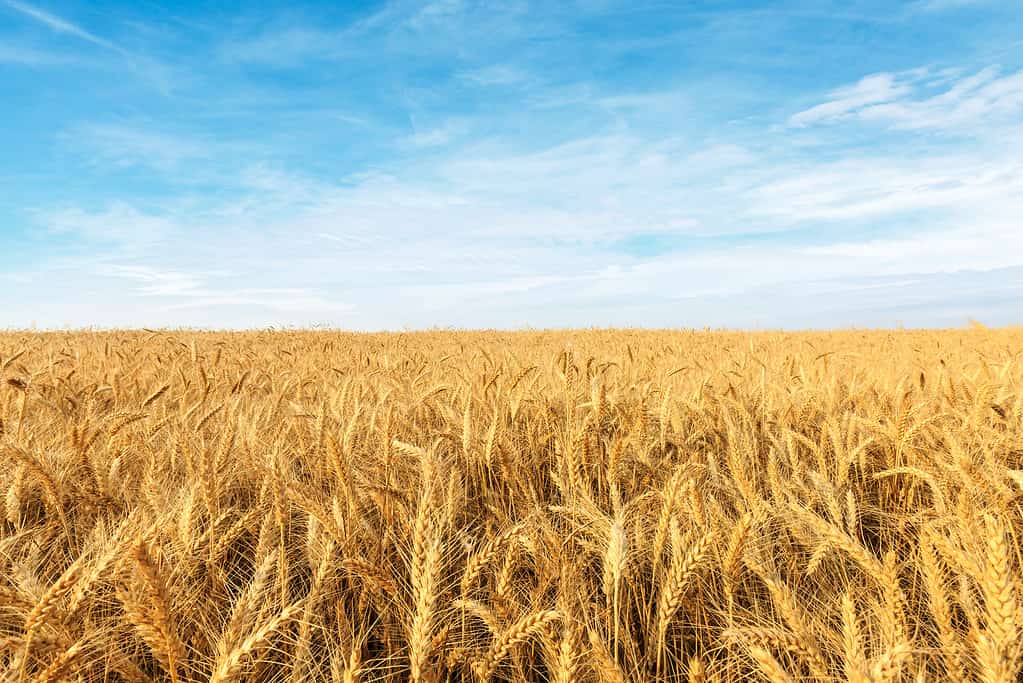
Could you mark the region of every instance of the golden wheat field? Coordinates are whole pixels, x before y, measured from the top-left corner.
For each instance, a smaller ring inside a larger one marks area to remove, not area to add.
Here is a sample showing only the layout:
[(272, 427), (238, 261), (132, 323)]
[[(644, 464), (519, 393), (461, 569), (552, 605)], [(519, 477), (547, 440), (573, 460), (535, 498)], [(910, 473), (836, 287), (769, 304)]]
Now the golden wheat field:
[(0, 539), (0, 666), (6, 681), (624, 681), (1015, 681), (1020, 673), (1023, 623), (1020, 536), (1023, 531), (1023, 331), (978, 330), (803, 333), (655, 331), (344, 333), (139, 331), (0, 334), (0, 456), (3, 523)]

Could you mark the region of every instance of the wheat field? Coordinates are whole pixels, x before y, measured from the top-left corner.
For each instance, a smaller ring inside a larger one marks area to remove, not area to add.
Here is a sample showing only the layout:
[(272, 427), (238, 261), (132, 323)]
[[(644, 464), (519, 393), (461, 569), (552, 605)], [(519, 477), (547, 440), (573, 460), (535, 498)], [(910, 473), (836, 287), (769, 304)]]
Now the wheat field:
[(1023, 661), (1020, 534), (1023, 530), (1023, 331), (978, 328), (965, 330), (792, 333), (649, 331), (344, 333), (320, 331), (213, 332), (167, 331), (0, 333), (0, 495), (0, 668), (4, 681), (558, 681), (1016, 681)]

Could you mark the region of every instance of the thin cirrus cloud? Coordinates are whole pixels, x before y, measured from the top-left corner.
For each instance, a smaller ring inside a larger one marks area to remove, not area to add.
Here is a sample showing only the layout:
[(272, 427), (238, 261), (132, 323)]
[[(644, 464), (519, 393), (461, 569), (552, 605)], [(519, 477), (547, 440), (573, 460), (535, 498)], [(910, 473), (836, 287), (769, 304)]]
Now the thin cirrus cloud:
[(93, 164), (125, 167), (143, 165), (170, 170), (190, 161), (208, 160), (216, 154), (217, 142), (208, 140), (193, 140), (181, 136), (156, 132), (138, 126), (109, 124), (88, 124), (70, 129), (61, 133), (59, 139), (68, 148), (80, 152)]
[(797, 113), (790, 117), (789, 121), (792, 125), (805, 126), (847, 117), (869, 106), (892, 101), (910, 91), (909, 86), (902, 84), (896, 84), (896, 77), (889, 73), (881, 73), (865, 77), (853, 85), (840, 88), (831, 92), (829, 100)]
[(0, 45), (0, 64), (16, 65), (32, 67), (47, 67), (72, 65), (81, 62), (77, 59), (61, 54), (38, 49), (30, 46), (22, 46)]
[(36, 6), (16, 0), (3, 0), (2, 4), (30, 19), (40, 23), (59, 34), (66, 34), (101, 47), (120, 52), (122, 48), (86, 30), (72, 22), (50, 13)]
[[(1007, 19), (976, 3), (929, 3), (903, 15), (877, 10), (877, 35), (897, 35), (899, 43), (863, 51), (864, 32), (872, 30), (867, 8), (853, 18), (801, 11), (796, 3), (773, 2), (768, 26), (761, 7), (632, 9), (612, 2), (564, 7), (528, 3), (491, 12), (460, 2), (384, 2), (369, 11), (263, 8), (227, 16), (208, 10), (183, 22), (154, 8), (125, 5), (102, 15), (71, 6), (0, 0), (8, 18), (37, 29), (37, 42), (0, 48), (0, 86), (10, 79), (12, 121), (0, 138), (15, 153), (0, 161), (0, 176), (13, 190), (0, 200), (1, 235), (16, 256), (4, 278), (0, 325), (194, 325), (222, 327), (325, 323), (359, 329), (444, 326), (685, 325), (790, 326), (960, 324), (972, 315), (993, 323), (1014, 321), (1013, 299), (1023, 290), (1023, 243), (1016, 219), (1023, 211), (1023, 53), (1004, 34)], [(75, 71), (56, 57), (76, 45), (112, 53), (102, 73)], [(811, 42), (823, 31), (835, 58), (808, 62), (779, 47)], [(973, 43), (943, 33), (950, 11), (973, 21)], [(156, 93), (137, 77), (141, 54), (148, 73), (167, 74), (174, 84)], [(43, 105), (47, 124), (33, 126)]]
[(903, 129), (949, 128), (974, 124), (980, 125), (1007, 118), (1017, 118), (1023, 107), (1023, 71), (1002, 75), (998, 66), (992, 65), (972, 74), (950, 81), (945, 78), (931, 78), (925, 70), (901, 74), (880, 73), (865, 77), (856, 84), (837, 89), (831, 93), (829, 100), (792, 115), (789, 119), (790, 125), (803, 126), (854, 119), (864, 122), (877, 122)]

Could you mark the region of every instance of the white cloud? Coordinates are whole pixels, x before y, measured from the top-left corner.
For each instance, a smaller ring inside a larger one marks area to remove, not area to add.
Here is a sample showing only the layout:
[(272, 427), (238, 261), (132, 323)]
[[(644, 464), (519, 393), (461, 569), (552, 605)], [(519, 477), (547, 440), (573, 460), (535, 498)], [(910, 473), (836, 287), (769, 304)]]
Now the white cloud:
[(406, 143), (413, 147), (420, 148), (441, 147), (454, 141), (467, 130), (467, 126), (464, 122), (456, 120), (448, 120), (437, 126), (424, 128), (419, 126), (415, 126), (415, 132), (406, 139)]
[(151, 310), (166, 312), (198, 308), (244, 306), (253, 306), (274, 310), (308, 311), (322, 313), (348, 311), (352, 310), (352, 306), (329, 299), (313, 289), (302, 287), (263, 287), (219, 285), (214, 280), (230, 277), (231, 273), (187, 273), (144, 265), (111, 263), (97, 270), (98, 275), (129, 279), (139, 284), (131, 291), (135, 295), (163, 300)]
[(87, 68), (123, 74), (125, 70), (165, 96), (195, 76), (180, 69), (143, 54), (130, 52), (119, 45), (86, 30), (79, 25), (20, 0), (0, 0), (0, 10), (5, 6), (59, 34), (67, 35), (104, 48), (120, 56), (114, 60), (106, 59), (99, 53), (91, 55), (65, 54), (49, 50), (43, 51), (30, 46), (0, 45), (0, 64), (17, 64), (22, 66)]
[(175, 169), (186, 161), (207, 161), (223, 150), (223, 146), (209, 141), (194, 140), (180, 135), (171, 135), (155, 132), (142, 127), (119, 124), (87, 124), (66, 130), (59, 135), (60, 142), (66, 147), (83, 151), (91, 156), (94, 163), (121, 167), (136, 166), (146, 166), (166, 171)]
[(1023, 71), (1000, 76), (998, 67), (990, 66), (972, 75), (952, 77), (948, 74), (939, 74), (935, 78), (920, 70), (898, 74), (876, 74), (864, 78), (856, 85), (834, 91), (830, 100), (789, 117), (790, 125), (801, 127), (849, 119), (883, 124), (900, 129), (958, 129), (968, 132), (983, 133), (988, 127), (1010, 121), (1023, 110)]
[(1023, 196), (1023, 162), (1017, 161), (1011, 153), (992, 152), (977, 155), (960, 153), (953, 155), (903, 159), (867, 156), (829, 163), (806, 164), (782, 170), (780, 178), (760, 184), (750, 191), (755, 213), (791, 221), (833, 221), (866, 219), (936, 209), (977, 212), (993, 205), (1007, 211), (1018, 204), (1018, 197)]
[(329, 241), (355, 247), (368, 245), (378, 241), (365, 235), (355, 234), (350, 233), (344, 234), (337, 234), (320, 232), (315, 233), (317, 237)]
[(427, 3), (413, 15), (406, 20), (406, 25), (417, 30), (428, 29), (432, 26), (446, 21), (458, 15), (463, 9), (463, 0), (435, 0)]
[(822, 122), (843, 118), (867, 105), (891, 101), (909, 92), (908, 86), (896, 83), (896, 76), (889, 73), (880, 73), (865, 77), (855, 84), (832, 91), (829, 100), (791, 116), (788, 122), (794, 126), (806, 126)]
[(99, 46), (119, 52), (123, 52), (120, 48), (112, 43), (93, 34), (79, 26), (62, 18), (47, 12), (27, 3), (16, 0), (2, 0), (4, 4), (16, 11), (28, 17), (45, 25), (54, 31), (70, 35)]
[(610, 110), (642, 114), (649, 114), (678, 113), (690, 104), (687, 97), (682, 93), (671, 90), (640, 93), (623, 93), (595, 98), (595, 103)]
[(302, 27), (292, 27), (266, 33), (247, 39), (228, 42), (221, 47), (221, 57), (228, 61), (256, 64), (267, 64), (279, 66), (295, 66), (310, 60), (336, 59), (346, 54), (346, 36), (341, 32), (334, 32)]
[(897, 128), (910, 129), (945, 128), (982, 126), (994, 124), (1023, 110), (1023, 71), (997, 78), (998, 69), (991, 67), (971, 77), (961, 80), (945, 92), (931, 97), (913, 101), (897, 101), (863, 108), (858, 115), (864, 120), (888, 123)]
[[(329, 315), (346, 314), (354, 310), (354, 306), (332, 300), (314, 291), (297, 288), (280, 288), (272, 289), (242, 288), (215, 292), (204, 292), (187, 300), (165, 305), (157, 309), (162, 312), (172, 312), (200, 308), (223, 308), (254, 307), (258, 309), (273, 311), (275, 315), (283, 311), (292, 314), (322, 316)], [(311, 324), (312, 318), (307, 318), (307, 324)]]
[(163, 270), (143, 265), (126, 265), (112, 262), (98, 269), (96, 274), (128, 279), (140, 283), (136, 289), (136, 293), (147, 296), (190, 296), (201, 292), (200, 288), (204, 286), (205, 280), (197, 275), (184, 273), (172, 270)]
[(37, 49), (33, 47), (4, 44), (0, 44), (0, 64), (9, 64), (34, 67), (74, 65), (83, 65), (82, 60), (71, 58), (61, 54)]
[(532, 77), (527, 73), (519, 68), (509, 65), (498, 64), (462, 72), (458, 75), (462, 80), (483, 86), (504, 86), (518, 84), (529, 81)]
[[(401, 59), (456, 57), (463, 66), (465, 56), (486, 54), (496, 45), (507, 45), (525, 37), (536, 38), (549, 37), (548, 32), (559, 30), (550, 26), (548, 16), (539, 17), (520, 3), (491, 3), (484, 8), (458, 0), (436, 0), (430, 3), (399, 1), (385, 2), (379, 10), (346, 25), (328, 26), (294, 22), (294, 15), (285, 15), (268, 30), (229, 38), (219, 49), (220, 56), (227, 61), (269, 65), (287, 68), (337, 60), (361, 61), (371, 70), (390, 60)], [(477, 77), (480, 84), (496, 84), (514, 76), (513, 65), (506, 70), (468, 67), (457, 71), (455, 76), (472, 81)]]
[(124, 201), (117, 201), (100, 211), (90, 211), (74, 206), (45, 211), (34, 211), (36, 221), (44, 230), (57, 234), (69, 234), (85, 240), (136, 248), (148, 247), (180, 233), (180, 227), (175, 219), (144, 212)]
[(991, 0), (918, 0), (911, 4), (911, 10), (919, 12), (937, 12), (949, 10), (974, 7), (987, 4), (991, 4)]
[(598, 277), (595, 273), (582, 273), (573, 275), (553, 275), (515, 276), (497, 279), (492, 278), (439, 284), (412, 284), (401, 288), (404, 295), (424, 300), (439, 301), (457, 300), (464, 303), (492, 301), (494, 297), (528, 293), (543, 289), (549, 289), (554, 286), (574, 283), (584, 285), (591, 283)]

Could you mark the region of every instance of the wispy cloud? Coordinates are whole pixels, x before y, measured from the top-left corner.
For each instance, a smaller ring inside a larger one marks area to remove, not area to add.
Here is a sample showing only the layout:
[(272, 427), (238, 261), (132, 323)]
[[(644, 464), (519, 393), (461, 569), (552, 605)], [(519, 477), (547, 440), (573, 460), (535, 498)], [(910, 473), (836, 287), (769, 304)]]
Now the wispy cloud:
[(154, 310), (166, 312), (187, 309), (243, 306), (283, 310), (314, 311), (321, 314), (351, 311), (351, 305), (327, 299), (321, 293), (309, 288), (291, 287), (225, 287), (212, 284), (212, 280), (228, 278), (230, 273), (187, 273), (144, 265), (114, 263), (97, 270), (97, 275), (128, 279), (137, 283), (133, 291), (138, 296), (163, 300)]
[[(782, 176), (759, 185), (751, 191), (755, 211), (794, 221), (853, 220), (910, 213), (938, 209), (977, 210), (992, 202), (1009, 202), (1023, 193), (1023, 166), (1011, 152), (992, 153), (992, 158), (982, 161), (968, 155), (930, 156), (924, 160), (869, 156), (829, 163), (808, 164), (781, 170)], [(996, 204), (1007, 210), (1009, 205)]]
[(284, 66), (297, 66), (310, 61), (319, 61), (333, 59), (340, 57), (349, 51), (345, 46), (345, 37), (342, 32), (303, 27), (294, 27), (266, 32), (253, 37), (231, 40), (223, 44), (220, 48), (221, 57), (230, 62)]
[(870, 105), (891, 101), (909, 92), (909, 86), (896, 83), (896, 76), (889, 73), (880, 73), (865, 77), (855, 84), (837, 89), (831, 92), (827, 101), (797, 113), (790, 117), (789, 124), (796, 126), (804, 126), (844, 118)]
[(134, 250), (148, 248), (176, 235), (180, 226), (172, 219), (141, 210), (125, 201), (117, 201), (98, 211), (90, 211), (76, 206), (32, 211), (37, 225), (46, 232), (124, 249)]
[(205, 279), (197, 275), (184, 273), (173, 270), (165, 270), (143, 265), (128, 265), (115, 263), (104, 266), (96, 271), (99, 275), (123, 278), (139, 283), (136, 291), (140, 294), (148, 296), (190, 296), (198, 292), (205, 283)]
[(2, 0), (4, 4), (21, 14), (45, 25), (54, 31), (72, 36), (96, 45), (119, 52), (124, 52), (120, 47), (96, 35), (73, 23), (58, 16), (19, 0)]
[(864, 120), (886, 122), (896, 127), (910, 129), (963, 127), (967, 125), (1002, 122), (1006, 116), (1013, 116), (1023, 109), (1023, 71), (1000, 77), (998, 67), (988, 67), (977, 74), (961, 79), (946, 91), (917, 100), (895, 101), (864, 108), (858, 113)]
[(991, 4), (992, 0), (917, 0), (911, 4), (911, 9), (918, 12), (939, 12), (949, 10), (970, 8), (980, 6), (987, 4)]
[(425, 127), (414, 125), (415, 130), (413, 134), (406, 139), (406, 143), (417, 148), (427, 148), (444, 146), (452, 142), (465, 133), (468, 127), (466, 122), (458, 119), (451, 119), (434, 126)]
[(484, 8), (462, 0), (436, 0), (424, 3), (393, 0), (384, 3), (379, 10), (335, 24), (297, 20), (294, 14), (287, 14), (267, 26), (228, 37), (219, 48), (220, 56), (228, 62), (292, 68), (327, 62), (355, 61), (373, 64), (374, 68), (394, 65), (390, 60), (417, 57), (433, 63), (445, 58), (453, 58), (460, 63), (452, 75), (460, 79), (495, 85), (509, 82), (522, 75), (522, 64), (510, 62), (497, 67), (492, 60), (464, 63), (470, 57), (485, 58), (489, 53), (500, 54), (501, 46), (516, 45), (523, 39), (550, 38), (563, 33), (561, 11), (558, 5), (530, 5), (522, 2), (489, 4)]
[(65, 55), (32, 47), (12, 45), (0, 45), (0, 64), (11, 64), (36, 67), (79, 64), (80, 60), (71, 58)]
[(457, 75), (463, 80), (481, 86), (506, 86), (524, 83), (532, 79), (530, 74), (518, 67), (506, 64), (497, 64), (461, 72)]
[(5, 63), (31, 67), (65, 67), (88, 68), (107, 73), (127, 73), (145, 83), (165, 96), (169, 95), (188, 78), (194, 78), (194, 73), (187, 76), (177, 67), (139, 51), (131, 51), (116, 42), (103, 38), (79, 25), (36, 6), (17, 0), (0, 0), (0, 9), (8, 7), (19, 14), (48, 28), (57, 34), (66, 35), (102, 48), (119, 56), (116, 60), (104, 59), (97, 55), (61, 52), (50, 47), (44, 50), (33, 47), (6, 45), (0, 46), (0, 64)]
[(116, 167), (147, 166), (166, 171), (178, 168), (184, 161), (210, 160), (222, 146), (212, 141), (195, 140), (183, 135), (174, 135), (152, 131), (146, 127), (121, 124), (107, 124), (91, 123), (63, 131), (60, 135), (60, 140), (64, 147), (79, 150), (91, 157), (93, 163)]
[(868, 76), (856, 84), (832, 92), (830, 100), (791, 116), (788, 123), (795, 126), (829, 123), (845, 119), (884, 124), (903, 129), (944, 129), (996, 122), (1017, 114), (1023, 109), (1023, 71), (1001, 75), (998, 66), (989, 66), (973, 74), (956, 78), (949, 83), (947, 75), (934, 77), (926, 71), (919, 70), (902, 74), (881, 73)]
[(463, 10), (465, 3), (461, 0), (435, 0), (424, 4), (424, 6), (413, 14), (406, 20), (406, 24), (417, 29), (427, 28), (437, 23), (445, 21), (455, 16)]

